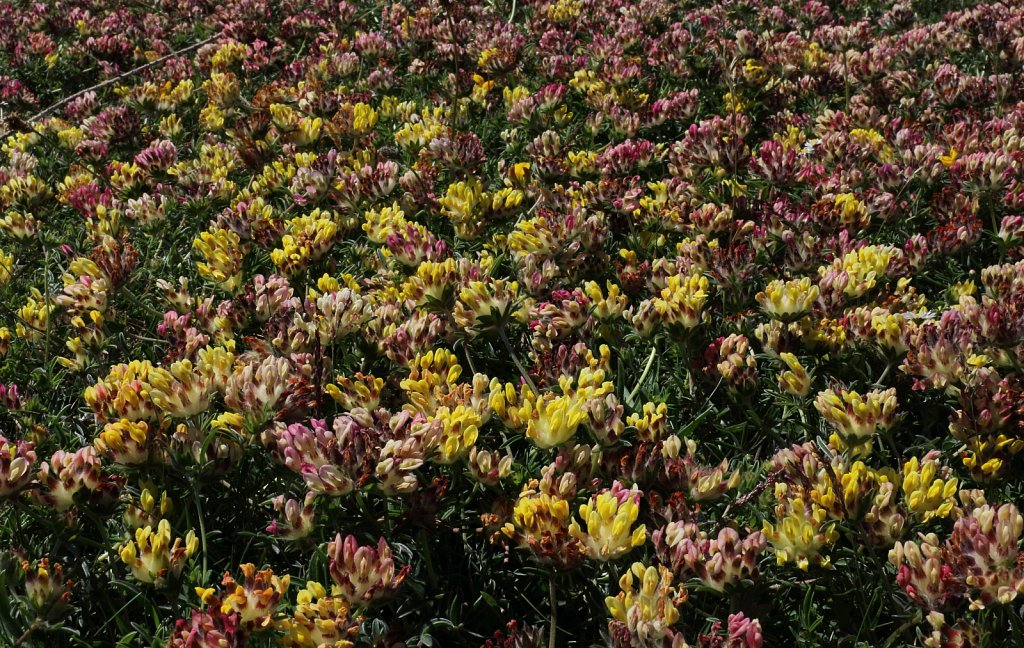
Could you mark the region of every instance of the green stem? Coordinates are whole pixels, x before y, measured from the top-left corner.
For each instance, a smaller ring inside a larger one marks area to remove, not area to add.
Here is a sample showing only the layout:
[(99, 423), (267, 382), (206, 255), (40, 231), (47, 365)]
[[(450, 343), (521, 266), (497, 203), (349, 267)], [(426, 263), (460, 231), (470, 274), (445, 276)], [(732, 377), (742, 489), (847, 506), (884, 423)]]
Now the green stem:
[(907, 630), (913, 626), (921, 622), (922, 618), (921, 612), (919, 610), (915, 615), (893, 631), (882, 645), (890, 645)]
[(888, 362), (884, 371), (875, 382), (875, 385), (880, 386), (884, 386), (884, 381), (888, 376), (892, 369), (895, 363), (895, 361)]
[(45, 622), (37, 618), (25, 631), (16, 641), (13, 645), (16, 648), (24, 644), (30, 637), (33, 633), (45, 625)]
[(540, 391), (532, 380), (516, 354), (506, 334), (504, 324), (498, 330), (500, 338), (514, 363), (519, 371), (521, 375), (534, 393), (539, 395)]
[(557, 637), (557, 598), (555, 574), (553, 569), (549, 576), (549, 585), (550, 619), (550, 626), (549, 633), (548, 648), (555, 648)]
[(469, 365), (471, 371), (474, 375), (478, 373), (474, 365), (467, 342), (464, 337), (457, 342), (461, 347)]
[(204, 518), (202, 507), (198, 491), (193, 480), (191, 488), (197, 511), (200, 530), (201, 545), (203, 556), (203, 578), (206, 579), (208, 570), (208, 553), (207, 542)]
[(50, 355), (51, 317), (52, 313), (51, 298), (49, 289), (50, 273), (50, 260), (49, 251), (40, 233), (39, 239), (44, 251), (44, 283), (43, 287), (44, 303), (44, 307), (46, 311), (45, 338), (44, 345), (44, 366), (46, 370), (47, 379), (49, 380), (50, 367), (49, 363)]
[(657, 352), (658, 345), (655, 343), (652, 348), (640, 377), (634, 387), (629, 393), (627, 401), (631, 404), (635, 398), (646, 379), (651, 368)]

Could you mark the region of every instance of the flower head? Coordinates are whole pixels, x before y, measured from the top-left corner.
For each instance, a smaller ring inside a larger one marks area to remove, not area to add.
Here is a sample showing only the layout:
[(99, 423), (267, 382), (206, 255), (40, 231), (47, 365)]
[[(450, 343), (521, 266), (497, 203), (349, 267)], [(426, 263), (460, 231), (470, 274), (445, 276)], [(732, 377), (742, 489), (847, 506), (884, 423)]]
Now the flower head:
[(886, 430), (893, 425), (897, 412), (896, 389), (872, 390), (862, 396), (856, 391), (838, 390), (829, 389), (818, 393), (814, 401), (815, 408), (836, 432), (833, 441), (839, 450), (844, 450), (849, 446), (857, 454), (865, 455), (871, 452), (872, 441), (875, 433)]
[(343, 539), (339, 532), (334, 540), (328, 543), (327, 552), (330, 559), (330, 574), (340, 589), (340, 594), (353, 606), (366, 606), (379, 599), (393, 594), (401, 585), (412, 567), (407, 565), (397, 570), (390, 547), (384, 538), (380, 538), (376, 546), (361, 546), (352, 534)]
[(827, 567), (832, 563), (827, 555), (822, 554), (822, 550), (836, 542), (838, 534), (833, 521), (828, 520), (828, 511), (814, 501), (807, 501), (800, 495), (792, 496), (786, 484), (776, 484), (775, 496), (778, 502), (775, 509), (776, 523), (765, 521), (763, 531), (773, 548), (778, 564), (782, 565), (788, 562), (795, 562), (800, 569), (807, 570), (812, 562)]
[(672, 586), (673, 575), (666, 567), (645, 566), (639, 562), (635, 562), (619, 581), (621, 591), (616, 597), (607, 597), (605, 602), (611, 616), (609, 627), (616, 646), (640, 646), (653, 648), (664, 645), (678, 634), (671, 629), (681, 618), (677, 607), (687, 600), (686, 588)]
[(910, 510), (924, 521), (937, 517), (948, 517), (953, 510), (955, 503), (953, 498), (957, 491), (958, 479), (950, 475), (950, 471), (939, 464), (937, 456), (930, 453), (921, 460), (914, 456), (904, 464), (902, 474), (902, 488), (906, 504)]
[(818, 286), (812, 284), (810, 277), (805, 277), (800, 279), (787, 281), (774, 280), (768, 284), (763, 292), (757, 294), (756, 298), (765, 312), (774, 318), (786, 321), (795, 319), (810, 311), (819, 294)]
[(8, 497), (18, 492), (32, 480), (32, 466), (36, 460), (37, 456), (32, 442), (24, 441), (10, 441), (0, 434), (0, 498)]
[(194, 532), (190, 530), (183, 539), (179, 537), (172, 537), (170, 523), (165, 519), (161, 519), (155, 531), (151, 525), (135, 530), (134, 538), (129, 539), (119, 548), (118, 553), (122, 561), (129, 566), (134, 577), (141, 582), (148, 583), (161, 587), (178, 578), (187, 562), (198, 550), (199, 541)]
[(619, 558), (646, 541), (646, 527), (642, 524), (633, 528), (639, 514), (639, 504), (642, 493), (635, 486), (627, 490), (616, 480), (611, 488), (592, 496), (587, 504), (582, 505), (579, 510), (579, 514), (586, 526), (585, 532), (576, 518), (569, 526), (569, 533), (581, 541), (589, 557), (604, 561)]

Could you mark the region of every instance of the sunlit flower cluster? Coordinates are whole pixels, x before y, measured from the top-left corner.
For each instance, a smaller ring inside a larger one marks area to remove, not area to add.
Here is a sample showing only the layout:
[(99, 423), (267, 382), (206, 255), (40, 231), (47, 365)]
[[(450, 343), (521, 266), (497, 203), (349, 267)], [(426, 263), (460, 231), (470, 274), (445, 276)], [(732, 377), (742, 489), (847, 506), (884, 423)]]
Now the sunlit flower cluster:
[(0, 4), (0, 645), (106, 646), (567, 646), (753, 648), (763, 645), (1024, 645), (1018, 610), (1024, 588), (1020, 475), (1024, 469), (1024, 242), (1024, 8), (1017, 2), (554, 0), (519, 2), (187, 0), (152, 3), (96, 1)]

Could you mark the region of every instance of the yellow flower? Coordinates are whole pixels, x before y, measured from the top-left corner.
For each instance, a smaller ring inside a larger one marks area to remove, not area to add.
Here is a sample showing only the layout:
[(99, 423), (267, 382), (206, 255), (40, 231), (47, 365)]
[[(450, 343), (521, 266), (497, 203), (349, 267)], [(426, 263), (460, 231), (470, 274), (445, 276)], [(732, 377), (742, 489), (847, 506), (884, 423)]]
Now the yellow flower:
[(902, 354), (907, 351), (904, 334), (911, 324), (906, 317), (901, 314), (894, 314), (878, 309), (882, 312), (872, 313), (870, 323), (870, 332), (877, 340), (880, 345), (898, 354)]
[(810, 349), (820, 345), (837, 350), (841, 349), (847, 344), (847, 328), (845, 322), (832, 318), (823, 318), (819, 320), (804, 319), (800, 324), (804, 338)]
[(275, 103), (269, 105), (269, 111), (273, 122), (290, 141), (299, 146), (304, 146), (313, 143), (319, 139), (323, 125), (323, 119), (318, 117), (311, 117), (304, 115), (284, 104)]
[(591, 497), (588, 503), (580, 506), (579, 513), (587, 527), (585, 532), (574, 518), (569, 527), (569, 533), (578, 539), (584, 547), (589, 557), (603, 561), (615, 559), (644, 544), (646, 537), (646, 528), (644, 524), (632, 529), (638, 517), (641, 492), (635, 487), (626, 491), (617, 480), (610, 489)]
[(856, 454), (870, 454), (873, 436), (877, 431), (889, 429), (894, 422), (897, 411), (897, 402), (895, 389), (883, 390), (871, 390), (862, 396), (856, 391), (838, 390), (829, 389), (817, 394), (814, 403), (816, 409), (838, 434), (833, 440), (840, 451), (853, 446)]
[(509, 214), (521, 205), (525, 196), (524, 192), (518, 189), (509, 187), (503, 187), (490, 194), (484, 194), (484, 198), (489, 204), (485, 204), (486, 211), (492, 216), (499, 217)]
[(210, 64), (213, 69), (218, 70), (225, 70), (235, 63), (242, 61), (249, 57), (251, 53), (250, 47), (246, 44), (235, 41), (231, 41), (220, 46), (210, 59)]
[(835, 196), (834, 205), (838, 210), (841, 224), (846, 227), (867, 227), (870, 223), (870, 215), (863, 203), (856, 198), (854, 194), (850, 193), (842, 193)]
[(958, 150), (954, 147), (950, 147), (949, 153), (940, 157), (939, 160), (946, 168), (950, 168), (954, 164), (958, 157)]
[(74, 126), (70, 126), (57, 131), (57, 139), (61, 146), (69, 149), (73, 149), (79, 145), (86, 137), (83, 130)]
[(232, 412), (223, 412), (214, 417), (210, 422), (211, 429), (223, 434), (233, 433), (240, 436), (246, 431), (245, 418), (242, 414)]
[(517, 162), (508, 167), (505, 184), (522, 189), (526, 187), (530, 182), (531, 178), (531, 162)]
[(282, 236), (281, 247), (271, 251), (271, 260), (283, 274), (293, 277), (303, 272), (311, 261), (315, 261), (327, 251), (333, 243), (337, 228), (336, 224), (330, 219), (322, 218), (316, 219), (301, 217), (290, 221), (288, 233)]
[(365, 214), (365, 221), (362, 226), (362, 230), (366, 233), (368, 239), (373, 243), (382, 244), (387, 241), (388, 236), (395, 234), (398, 230), (403, 229), (408, 223), (400, 206), (396, 203), (389, 207), (385, 206), (379, 209), (368, 210)]
[(14, 210), (11, 210), (6, 212), (0, 220), (0, 230), (12, 237), (23, 240), (34, 237), (38, 231), (39, 223), (31, 213)]
[(726, 92), (723, 96), (723, 103), (726, 111), (732, 113), (742, 113), (747, 111), (751, 108), (752, 104), (749, 100), (745, 99), (741, 93)]
[(419, 306), (432, 302), (440, 304), (445, 302), (456, 284), (458, 276), (458, 264), (454, 258), (448, 258), (442, 261), (423, 261), (417, 267), (416, 272), (407, 279), (403, 285), (403, 297), (415, 301)]
[(556, 488), (545, 489), (536, 480), (532, 480), (523, 487), (512, 513), (512, 521), (505, 524), (501, 529), (501, 533), (510, 538), (516, 539), (525, 547), (533, 551), (538, 558), (544, 561), (552, 561), (563, 566), (574, 565), (582, 556), (582, 549), (578, 540), (569, 534), (567, 526), (570, 518), (569, 503), (566, 498), (572, 495), (562, 493)]
[[(266, 627), (270, 625), (280, 600), (288, 590), (290, 583), (290, 576), (277, 577), (270, 568), (257, 571), (254, 564), (246, 563), (239, 566), (245, 579), (240, 583), (227, 574), (222, 581), (223, 595), (221, 610), (224, 614), (238, 613), (240, 623), (251, 623), (258, 627)], [(197, 592), (206, 603), (212, 596), (211, 591), (197, 587)]]
[(959, 482), (957, 478), (950, 476), (950, 470), (940, 465), (934, 452), (925, 456), (923, 460), (913, 457), (903, 465), (902, 489), (907, 507), (925, 522), (937, 517), (945, 518), (949, 516), (955, 504), (954, 495), (956, 494)]
[(506, 242), (507, 247), (513, 254), (518, 261), (523, 261), (529, 254), (539, 254), (546, 255), (559, 244), (555, 234), (547, 218), (540, 216), (535, 217), (517, 222), (514, 229), (508, 234)]
[(37, 288), (33, 287), (29, 290), (31, 295), (26, 302), (18, 311), (18, 321), (15, 329), (18, 336), (31, 340), (40, 340), (45, 336), (48, 328), (49, 317), (54, 307), (49, 298), (44, 296)]
[(594, 281), (589, 281), (584, 286), (584, 292), (592, 302), (591, 312), (598, 319), (605, 321), (612, 321), (621, 316), (628, 303), (628, 297), (622, 294), (620, 286), (609, 281), (606, 284), (606, 293), (602, 290), (601, 285)]
[(481, 68), (485, 68), (492, 58), (501, 53), (497, 48), (487, 48), (482, 51), (478, 57), (477, 66)]
[(901, 256), (903, 252), (894, 247), (882, 245), (873, 245), (859, 248), (846, 254), (842, 259), (836, 259), (833, 265), (820, 267), (818, 271), (819, 275), (826, 276), (831, 270), (845, 273), (847, 280), (843, 290), (847, 296), (855, 298), (862, 296), (868, 291), (875, 287), (879, 279), (884, 279), (888, 271), (891, 261)]
[(523, 86), (517, 86), (515, 87), (505, 87), (503, 90), (503, 98), (507, 108), (515, 104), (531, 96), (531, 93), (529, 89)]
[(484, 226), (484, 219), (487, 208), (491, 202), (491, 196), (486, 193), (480, 180), (474, 176), (470, 176), (466, 181), (459, 181), (449, 185), (444, 195), (438, 199), (442, 214), (450, 220), (458, 237), (464, 239), (473, 239), (477, 237)]
[[(34, 131), (22, 133), (16, 133), (8, 137), (6, 142), (0, 148), (4, 153), (9, 154), (14, 151), (26, 152), (39, 141), (40, 135)], [(9, 197), (5, 190), (8, 187), (0, 187), (0, 205)], [(9, 184), (17, 186), (21, 182), (13, 182)], [(12, 178), (12, 181), (18, 180), (18, 178)]]
[(1007, 460), (1024, 450), (1024, 439), (1000, 433), (989, 435), (969, 435), (964, 438), (965, 450), (962, 460), (964, 466), (971, 470), (975, 478), (987, 481), (999, 476), (1010, 465)]
[(818, 286), (812, 283), (808, 276), (800, 279), (787, 281), (774, 280), (767, 285), (764, 291), (757, 294), (756, 298), (766, 313), (775, 319), (786, 320), (794, 319), (810, 311), (819, 295)]
[(667, 416), (667, 405), (663, 403), (657, 403), (648, 402), (643, 404), (641, 414), (630, 414), (626, 420), (627, 425), (636, 428), (638, 437), (646, 441), (656, 441), (664, 437), (668, 429)]
[(479, 435), (479, 427), (481, 423), (481, 417), (475, 410), (464, 405), (459, 405), (452, 410), (447, 407), (440, 407), (435, 417), (443, 423), (440, 441), (437, 447), (437, 453), (433, 458), (437, 463), (450, 464), (468, 455)]
[(134, 539), (129, 539), (119, 548), (118, 553), (122, 561), (129, 566), (135, 578), (141, 582), (163, 586), (167, 581), (176, 579), (181, 573), (186, 561), (198, 550), (198, 539), (193, 531), (189, 531), (185, 538), (172, 538), (170, 524), (166, 519), (161, 519), (155, 532), (151, 525), (136, 529)]
[(203, 257), (205, 261), (197, 263), (197, 269), (201, 275), (218, 284), (228, 293), (236, 293), (240, 287), (242, 280), (242, 264), (245, 252), (238, 234), (232, 230), (221, 228), (217, 228), (202, 233), (195, 239), (193, 244), (195, 248)]
[(541, 448), (549, 448), (561, 445), (574, 437), (578, 427), (586, 419), (586, 414), (575, 399), (568, 396), (549, 397), (545, 397), (533, 402), (529, 401), (523, 406), (529, 410), (526, 415), (528, 419), (526, 435)]
[[(623, 316), (643, 335), (648, 335), (654, 332), (658, 326), (679, 326), (687, 329), (696, 327), (701, 321), (703, 308), (709, 296), (710, 281), (697, 270), (689, 275), (678, 274), (668, 277), (665, 285), (654, 298), (645, 300), (633, 308), (624, 311)], [(630, 263), (635, 259), (635, 253), (622, 249), (619, 254)]]
[(595, 164), (598, 156), (597, 152), (584, 150), (580, 151), (568, 151), (567, 156), (568, 167), (570, 174), (574, 177), (581, 177), (595, 173), (596, 169)]
[(357, 372), (354, 378), (338, 376), (335, 383), (330, 384), (325, 387), (325, 392), (330, 396), (344, 409), (348, 411), (361, 407), (371, 411), (378, 406), (381, 392), (384, 385), (384, 379), (371, 375), (367, 375)]
[(757, 59), (749, 58), (744, 61), (744, 76), (747, 80), (757, 84), (762, 84), (767, 77), (767, 73), (763, 65)]
[(451, 111), (441, 106), (418, 109), (411, 105), (401, 104), (402, 112), (407, 114), (401, 115), (406, 121), (394, 136), (395, 141), (399, 146), (411, 149), (417, 149), (451, 131), (444, 123), (446, 113)]
[(776, 497), (779, 502), (776, 508), (776, 523), (764, 522), (763, 531), (773, 547), (779, 565), (794, 561), (800, 569), (807, 570), (812, 561), (826, 567), (830, 565), (830, 557), (821, 555), (821, 550), (838, 539), (838, 533), (834, 527), (834, 523), (828, 520), (828, 511), (814, 502), (807, 502), (800, 496), (791, 496), (786, 484), (776, 484)]
[(207, 105), (200, 110), (199, 118), (199, 122), (203, 129), (210, 132), (218, 132), (224, 129), (225, 121), (227, 116), (224, 110), (217, 106), (213, 105)]
[(809, 374), (794, 354), (787, 352), (783, 352), (778, 356), (790, 369), (781, 372), (778, 378), (778, 382), (781, 388), (793, 395), (801, 397), (806, 396), (810, 389), (811, 381)]
[[(660, 634), (664, 637), (664, 631), (677, 623), (680, 617), (676, 605), (685, 601), (686, 597), (685, 589), (672, 587), (673, 573), (665, 566), (645, 566), (638, 561), (618, 580), (621, 591), (616, 597), (608, 597), (604, 600), (613, 619), (626, 625), (633, 637), (639, 635), (638, 626), (644, 626), (643, 636), (658, 637), (657, 629), (663, 630)], [(639, 590), (634, 588), (634, 583), (637, 579), (640, 584)]]
[(500, 328), (505, 318), (513, 314), (513, 310), (519, 299), (519, 286), (517, 282), (510, 282), (504, 279), (496, 279), (484, 281), (475, 280), (467, 283), (459, 293), (453, 313), (454, 322), (473, 337), (483, 332)]
[(212, 72), (209, 79), (202, 84), (202, 89), (207, 95), (210, 104), (205, 108), (221, 113), (221, 109), (230, 109), (238, 99), (239, 93), (239, 84), (236, 75), (230, 72)]
[(94, 447), (101, 453), (107, 456), (114, 462), (126, 465), (135, 465), (145, 463), (150, 455), (149, 426), (145, 421), (131, 421), (126, 418), (105, 425), (104, 429), (94, 441)]
[(150, 398), (156, 406), (172, 417), (185, 418), (198, 414), (206, 410), (214, 393), (223, 390), (233, 369), (235, 355), (225, 347), (207, 347), (198, 351), (199, 362), (197, 366), (187, 359), (173, 363), (168, 369), (154, 368), (149, 372)]
[(109, 421), (125, 418), (132, 420), (157, 420), (157, 410), (150, 397), (149, 373), (155, 369), (148, 360), (140, 361), (134, 360), (126, 364), (117, 365), (111, 368), (107, 376), (84, 390), (84, 399), (100, 420)]
[(300, 590), (296, 597), (296, 605), (293, 613), (276, 622), (275, 628), (284, 634), (277, 639), (280, 645), (290, 648), (317, 648), (321, 646), (330, 646), (334, 648), (352, 648), (355, 644), (351, 641), (357, 635), (362, 617), (351, 614), (348, 602), (335, 591), (330, 596), (323, 585), (314, 581), (309, 581), (304, 589)]
[(977, 291), (977, 286), (973, 280), (966, 280), (968, 281), (958, 282), (949, 287), (949, 292), (951, 297), (954, 302), (958, 302), (962, 296), (974, 296)]
[(422, 413), (428, 417), (432, 417), (441, 403), (448, 401), (446, 397), (457, 390), (458, 380), (462, 373), (462, 368), (453, 352), (446, 349), (433, 349), (415, 357), (410, 366), (410, 375), (399, 383), (409, 402), (404, 408), (410, 411)]
[(123, 192), (129, 190), (140, 182), (143, 176), (143, 171), (141, 167), (133, 161), (128, 163), (114, 163), (110, 178), (110, 182), (112, 186), (116, 191)]
[(161, 118), (158, 128), (158, 132), (163, 136), (170, 139), (179, 136), (182, 131), (182, 126), (180, 118), (175, 113)]
[(894, 148), (888, 144), (882, 134), (874, 129), (867, 129), (855, 128), (850, 131), (850, 141), (870, 149), (878, 155), (879, 160), (885, 163), (891, 163), (894, 159)]
[(699, 315), (708, 297), (709, 279), (697, 272), (688, 276), (680, 275), (669, 277), (667, 285), (660, 293), (661, 300), (667, 316), (666, 320), (667, 324), (679, 324), (690, 329), (699, 323)]
[(495, 84), (493, 80), (487, 80), (478, 74), (473, 74), (473, 80), (474, 84), (471, 95), (472, 101), (479, 104), (485, 104), (487, 95), (494, 88)]
[(557, 0), (547, 6), (547, 18), (553, 22), (558, 23), (564, 23), (580, 15), (583, 7), (583, 0)]
[(551, 392), (547, 392), (539, 396), (524, 384), (518, 394), (512, 384), (501, 385), (495, 378), (491, 386), (491, 407), (511, 428), (522, 429), (525, 425), (527, 437), (541, 448), (550, 448), (562, 445), (574, 437), (579, 426), (588, 417), (578, 398), (574, 395), (557, 395)]
[(371, 106), (362, 102), (358, 102), (352, 106), (352, 135), (355, 137), (361, 137), (372, 131), (378, 121), (378, 112)]

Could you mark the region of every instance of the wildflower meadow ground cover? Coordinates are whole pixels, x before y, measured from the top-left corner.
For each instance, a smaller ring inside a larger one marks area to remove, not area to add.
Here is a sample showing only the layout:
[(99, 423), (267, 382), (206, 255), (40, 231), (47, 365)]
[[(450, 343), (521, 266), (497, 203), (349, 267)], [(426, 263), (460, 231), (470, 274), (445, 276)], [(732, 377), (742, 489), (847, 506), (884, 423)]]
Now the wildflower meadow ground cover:
[(160, 0), (0, 0), (0, 647), (380, 647), (1010, 647), (1024, 642), (1024, 4), (959, 0)]

